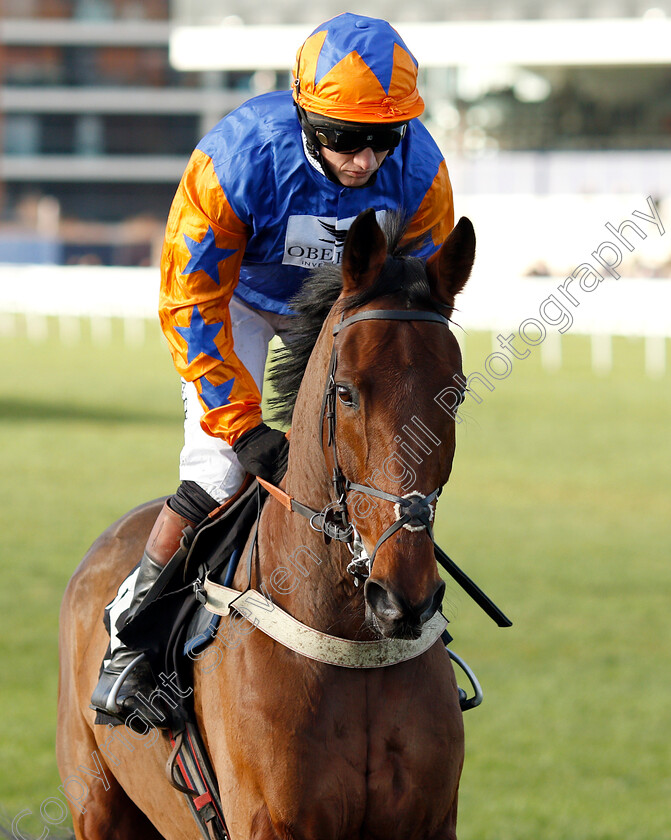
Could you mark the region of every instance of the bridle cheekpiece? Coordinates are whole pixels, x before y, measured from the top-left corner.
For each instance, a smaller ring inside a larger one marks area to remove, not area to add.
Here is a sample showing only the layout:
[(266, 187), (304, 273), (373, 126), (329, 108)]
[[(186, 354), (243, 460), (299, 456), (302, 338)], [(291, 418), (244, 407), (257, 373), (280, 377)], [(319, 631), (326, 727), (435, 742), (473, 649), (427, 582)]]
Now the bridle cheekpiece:
[[(442, 487), (437, 488), (425, 497), (416, 491), (399, 497), (370, 486), (353, 482), (346, 478), (338, 462), (336, 434), (337, 430), (336, 407), (337, 392), (336, 377), (338, 358), (336, 339), (343, 330), (355, 323), (373, 320), (398, 321), (419, 321), (439, 323), (449, 327), (449, 320), (438, 313), (419, 310), (366, 310), (342, 319), (333, 326), (334, 338), (322, 402), (322, 445), (331, 463), (331, 482), (336, 499), (324, 508), (313, 526), (323, 531), (326, 542), (335, 539), (346, 543), (354, 556), (347, 569), (355, 576), (356, 583), (369, 576), (377, 551), (384, 542), (401, 528), (417, 531), (425, 528), (430, 538), (434, 542), (432, 525), (433, 513), (432, 505), (440, 494)], [(396, 521), (385, 530), (378, 540), (370, 556), (366, 554), (361, 541), (349, 518), (346, 500), (349, 490), (393, 503), (396, 511)]]

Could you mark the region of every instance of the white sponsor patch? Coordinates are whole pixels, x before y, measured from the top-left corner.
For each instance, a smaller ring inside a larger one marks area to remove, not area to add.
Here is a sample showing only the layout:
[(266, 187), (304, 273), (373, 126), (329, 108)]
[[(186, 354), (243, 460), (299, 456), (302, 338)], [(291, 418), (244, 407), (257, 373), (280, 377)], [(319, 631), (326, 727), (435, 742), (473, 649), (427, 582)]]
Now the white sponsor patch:
[[(283, 260), (283, 264), (299, 266), (305, 268), (314, 268), (329, 263), (340, 264), (347, 232), (356, 217), (352, 216), (346, 219), (338, 219), (334, 217), (318, 217), (303, 215), (289, 216), (287, 227)], [(386, 211), (378, 211), (376, 215), (379, 224), (386, 215)]]

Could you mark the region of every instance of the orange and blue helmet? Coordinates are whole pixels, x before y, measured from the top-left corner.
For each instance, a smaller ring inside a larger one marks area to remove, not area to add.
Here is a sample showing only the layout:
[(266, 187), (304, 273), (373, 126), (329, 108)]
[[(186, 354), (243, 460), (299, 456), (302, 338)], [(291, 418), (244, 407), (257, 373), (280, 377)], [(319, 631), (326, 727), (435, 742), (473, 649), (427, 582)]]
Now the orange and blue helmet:
[(344, 13), (318, 27), (298, 50), (294, 72), (293, 95), (300, 112), (307, 112), (313, 122), (318, 119), (324, 124), (400, 125), (422, 114), (424, 103), (417, 89), (418, 63), (394, 28), (384, 20)]

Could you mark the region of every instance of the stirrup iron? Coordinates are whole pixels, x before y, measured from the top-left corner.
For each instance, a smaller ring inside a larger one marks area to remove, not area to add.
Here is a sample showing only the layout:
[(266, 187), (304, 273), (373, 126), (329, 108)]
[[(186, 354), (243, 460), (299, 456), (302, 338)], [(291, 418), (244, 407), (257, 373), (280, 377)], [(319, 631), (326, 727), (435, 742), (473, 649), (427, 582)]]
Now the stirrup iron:
[(137, 655), (124, 669), (118, 677), (108, 695), (106, 702), (106, 710), (111, 714), (116, 715), (122, 711), (118, 708), (117, 699), (118, 694), (124, 682), (127, 677), (141, 661), (145, 659), (147, 655), (143, 652)]
[(463, 713), (468, 710), (478, 706), (482, 703), (483, 697), (482, 689), (478, 680), (474, 673), (464, 660), (450, 649), (446, 648), (449, 656), (461, 669), (466, 675), (474, 691), (474, 695), (469, 699), (464, 689), (459, 688), (459, 694), (460, 706)]

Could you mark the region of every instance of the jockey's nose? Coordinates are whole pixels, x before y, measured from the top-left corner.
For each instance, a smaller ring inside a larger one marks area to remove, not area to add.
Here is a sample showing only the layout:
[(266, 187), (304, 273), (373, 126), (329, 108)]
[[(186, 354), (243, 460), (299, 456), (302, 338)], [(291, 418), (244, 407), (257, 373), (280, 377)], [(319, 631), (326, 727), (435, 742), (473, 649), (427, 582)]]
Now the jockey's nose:
[(395, 592), (381, 580), (369, 578), (366, 583), (364, 589), (367, 606), (375, 616), (381, 632), (387, 637), (404, 638), (417, 638), (421, 632), (422, 627), (435, 613), (441, 607), (446, 585), (442, 580), (437, 584), (433, 592), (424, 600), (415, 604), (410, 603), (399, 593)]
[(376, 169), (378, 165), (376, 156), (372, 148), (368, 147), (357, 151), (353, 158), (353, 162), (358, 166), (367, 171)]

